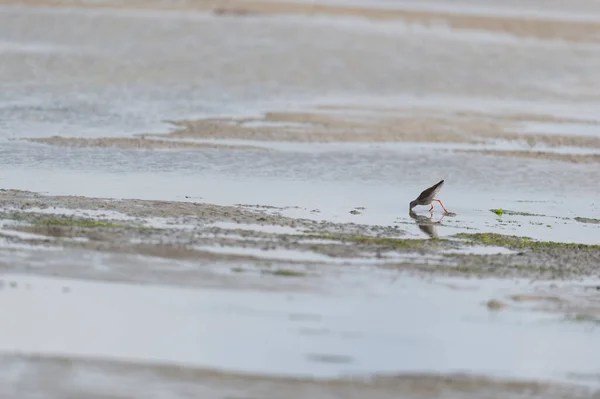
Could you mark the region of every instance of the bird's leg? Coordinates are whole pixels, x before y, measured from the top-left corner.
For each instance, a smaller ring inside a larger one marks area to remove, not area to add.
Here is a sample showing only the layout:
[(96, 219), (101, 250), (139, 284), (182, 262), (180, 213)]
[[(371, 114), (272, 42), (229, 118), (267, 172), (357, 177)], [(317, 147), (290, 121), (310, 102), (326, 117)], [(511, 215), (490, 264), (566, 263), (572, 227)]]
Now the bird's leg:
[(433, 204), (431, 204), (431, 209), (430, 207), (429, 212), (431, 212), (434, 208)]
[(448, 211), (443, 204), (439, 199), (433, 199), (433, 201), (435, 201), (439, 202), (442, 207), (447, 214), (448, 212)]

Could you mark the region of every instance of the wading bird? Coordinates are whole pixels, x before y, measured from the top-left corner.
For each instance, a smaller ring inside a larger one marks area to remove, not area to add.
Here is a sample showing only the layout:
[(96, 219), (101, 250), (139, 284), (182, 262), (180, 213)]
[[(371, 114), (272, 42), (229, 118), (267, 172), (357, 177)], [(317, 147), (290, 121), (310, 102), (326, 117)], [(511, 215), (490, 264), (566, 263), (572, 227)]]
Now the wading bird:
[(435, 197), (439, 192), (444, 184), (444, 180), (441, 181), (425, 190), (414, 200), (410, 202), (410, 207), (409, 211), (412, 211), (413, 208), (418, 205), (431, 205), (430, 211), (432, 211), (434, 207), (433, 205), (433, 201), (439, 202), (442, 207), (446, 213), (450, 213), (448, 211), (440, 200), (435, 198)]

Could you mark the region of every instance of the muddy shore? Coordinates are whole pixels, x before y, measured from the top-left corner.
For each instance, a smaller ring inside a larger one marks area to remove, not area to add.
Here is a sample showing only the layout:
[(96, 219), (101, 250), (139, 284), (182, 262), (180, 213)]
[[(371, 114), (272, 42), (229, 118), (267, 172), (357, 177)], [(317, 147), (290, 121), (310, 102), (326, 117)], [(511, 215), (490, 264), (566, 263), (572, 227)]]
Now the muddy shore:
[[(296, 219), (278, 214), (277, 209), (245, 206), (222, 206), (200, 203), (105, 199), (99, 198), (46, 196), (26, 192), (3, 190), (0, 194), (3, 220), (16, 222), (5, 225), (4, 230), (34, 234), (35, 238), (5, 235), (5, 239), (18, 243), (123, 253), (178, 259), (213, 261), (259, 261), (272, 258), (268, 251), (276, 253), (280, 250), (313, 254), (324, 260), (307, 263), (327, 263), (327, 259), (339, 263), (375, 259), (384, 267), (471, 277), (497, 276), (518, 278), (553, 279), (600, 277), (600, 247), (596, 245), (539, 242), (524, 238), (477, 232), (459, 233), (444, 239), (419, 239), (408, 237), (398, 225), (384, 226)], [(485, 255), (469, 254), (469, 248), (480, 244), (512, 250), (512, 254)], [(215, 247), (232, 247), (232, 253), (225, 250), (220, 253), (195, 249)], [(394, 260), (395, 256), (408, 255), (418, 259), (418, 263)], [(233, 255), (234, 248), (243, 248), (257, 255)], [(307, 262), (288, 260), (284, 255), (280, 261), (303, 264)], [(458, 250), (458, 253), (444, 253), (448, 250)], [(102, 212), (115, 215), (107, 218)], [(430, 223), (425, 219), (423, 227)]]

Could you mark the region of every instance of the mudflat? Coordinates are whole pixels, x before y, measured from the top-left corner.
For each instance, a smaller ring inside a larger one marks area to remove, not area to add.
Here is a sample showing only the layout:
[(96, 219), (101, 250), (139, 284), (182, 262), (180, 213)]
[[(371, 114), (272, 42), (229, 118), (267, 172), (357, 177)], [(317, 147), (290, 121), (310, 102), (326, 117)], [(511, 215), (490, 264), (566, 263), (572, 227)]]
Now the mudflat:
[[(1, 1), (0, 6), (0, 268), (0, 308), (5, 316), (0, 355), (4, 370), (0, 390), (5, 396), (284, 398), (316, 397), (581, 398), (597, 396), (600, 311), (599, 107), (600, 10), (594, 1), (497, 3), (493, 2), (277, 1)], [(418, 208), (409, 213), (408, 204), (425, 188), (442, 179), (447, 181), (439, 196), (452, 214)]]

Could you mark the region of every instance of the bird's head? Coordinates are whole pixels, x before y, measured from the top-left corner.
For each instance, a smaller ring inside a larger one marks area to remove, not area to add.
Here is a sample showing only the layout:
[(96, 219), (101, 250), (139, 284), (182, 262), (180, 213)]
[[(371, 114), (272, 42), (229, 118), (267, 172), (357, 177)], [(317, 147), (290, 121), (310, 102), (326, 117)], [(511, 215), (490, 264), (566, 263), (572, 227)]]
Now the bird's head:
[(411, 210), (417, 205), (417, 201), (415, 200), (414, 200), (410, 202), (410, 205), (409, 210)]

